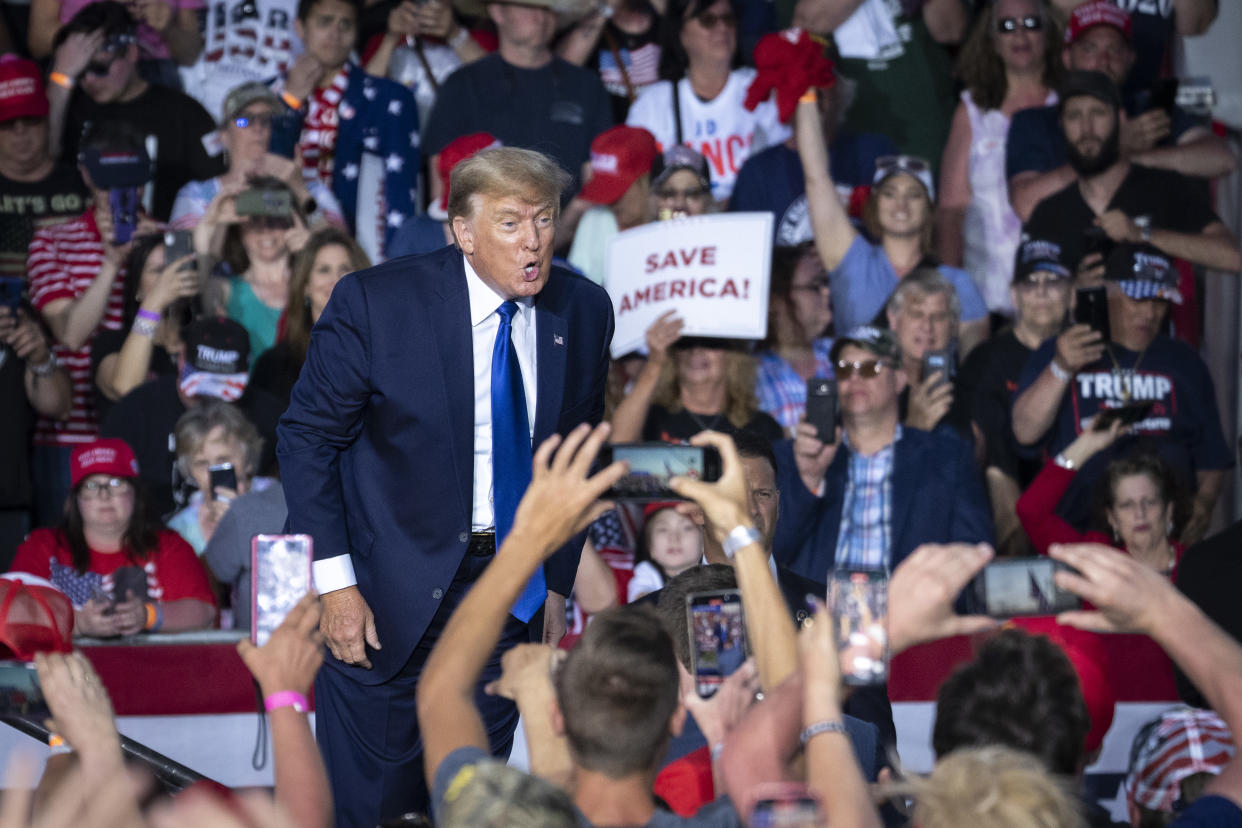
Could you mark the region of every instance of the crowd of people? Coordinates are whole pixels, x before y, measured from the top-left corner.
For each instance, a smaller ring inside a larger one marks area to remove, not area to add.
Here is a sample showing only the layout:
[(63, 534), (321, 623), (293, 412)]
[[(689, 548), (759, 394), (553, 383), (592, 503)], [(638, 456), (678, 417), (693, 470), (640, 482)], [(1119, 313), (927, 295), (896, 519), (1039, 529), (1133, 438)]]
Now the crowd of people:
[[(110, 796), (111, 823), (222, 824), (371, 826), (424, 818), (445, 825), (767, 825), (773, 808), (805, 807), (805, 825), (1111, 825), (1079, 784), (1112, 718), (1112, 697), (1092, 691), (1110, 631), (1136, 632), (1188, 701), (1139, 734), (1125, 785), (1133, 825), (1242, 825), (1242, 766), (1232, 762), (1231, 726), (1242, 723), (1242, 621), (1221, 588), (1242, 524), (1208, 537), (1234, 459), (1200, 341), (1238, 334), (1202, 328), (1204, 285), (1242, 273), (1242, 249), (1213, 206), (1213, 183), (1236, 169), (1234, 148), (1166, 77), (1171, 40), (1211, 26), (1217, 0), (1135, 3), (1122, 0), (610, 0), (594, 5), (538, 0), (267, 0), (196, 3), (34, 0), (27, 17), (0, 16), (0, 565), (70, 603), (76, 636), (118, 638), (251, 625), (251, 539), (258, 534), (309, 534), (315, 589), (264, 648), (241, 648), (265, 695), (277, 742), (276, 811), (262, 798), (223, 808), (208, 791), (146, 813), (132, 796)], [(692, 336), (674, 299), (646, 330), (644, 347), (613, 358), (610, 241), (634, 227), (729, 212), (771, 214), (773, 235), (765, 339)], [(844, 687), (825, 597), (833, 575), (854, 570), (885, 574), (890, 652), (960, 633), (980, 636), (977, 657), (942, 686), (932, 744), (940, 761), (927, 779), (901, 779), (893, 710), (883, 682)], [(118, 767), (110, 709), (85, 659), (54, 654), (37, 667), (78, 767), (48, 769), (33, 808), (69, 824)], [(1002, 633), (959, 598), (990, 560), (1042, 556), (1070, 566), (1055, 578), (1086, 607)], [(719, 482), (676, 477), (659, 500), (602, 502), (625, 465), (595, 461), (603, 446), (640, 442), (709, 446), (723, 458)], [(687, 595), (737, 588), (746, 614), (721, 633), (686, 622)], [(746, 639), (714, 681), (710, 699), (696, 691), (694, 641)], [(503, 766), (521, 717), (530, 771)], [(827, 422), (810, 411), (815, 384), (835, 390)], [(313, 679), (318, 751), (303, 717)]]

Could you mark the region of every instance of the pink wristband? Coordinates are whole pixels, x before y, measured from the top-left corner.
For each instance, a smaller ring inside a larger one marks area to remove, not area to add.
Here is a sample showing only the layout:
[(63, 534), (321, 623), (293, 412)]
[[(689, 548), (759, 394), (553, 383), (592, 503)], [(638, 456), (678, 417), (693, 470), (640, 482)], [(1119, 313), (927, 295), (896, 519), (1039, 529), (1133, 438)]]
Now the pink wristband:
[(269, 712), (283, 707), (292, 706), (296, 712), (305, 713), (309, 710), (309, 704), (307, 698), (303, 695), (294, 691), (281, 691), (268, 695), (264, 700), (265, 709)]

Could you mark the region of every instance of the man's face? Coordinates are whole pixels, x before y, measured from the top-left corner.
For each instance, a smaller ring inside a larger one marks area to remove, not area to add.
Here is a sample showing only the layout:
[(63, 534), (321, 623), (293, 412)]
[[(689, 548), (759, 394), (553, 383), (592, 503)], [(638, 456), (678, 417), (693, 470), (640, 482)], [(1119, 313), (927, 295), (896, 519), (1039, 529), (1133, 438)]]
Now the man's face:
[(506, 3), (492, 3), (487, 7), (489, 15), (497, 27), (499, 39), (507, 45), (538, 49), (547, 48), (555, 35), (557, 18), (555, 12), (547, 8)]
[(761, 536), (761, 544), (766, 552), (771, 552), (773, 539), (779, 514), (779, 491), (776, 484), (775, 471), (769, 461), (762, 457), (741, 457), (746, 487), (746, 494), (752, 520)]
[(477, 193), (471, 199), (472, 213), (470, 217), (457, 216), (453, 220), (454, 233), (464, 253), (479, 276), (488, 286), (507, 299), (534, 296), (544, 287), (550, 274), (555, 228), (555, 204), (538, 204), (516, 196), (495, 197)]
[(1119, 126), (1117, 112), (1110, 104), (1088, 95), (1078, 95), (1065, 102), (1061, 117), (1061, 124), (1067, 143), (1067, 160), (1079, 175), (1088, 176), (1105, 171), (1119, 159)]
[(132, 80), (136, 69), (137, 45), (131, 44), (118, 53), (102, 48), (96, 51), (80, 79), (81, 88), (98, 104), (105, 104), (118, 101)]
[(1111, 283), (1107, 286), (1111, 335), (1113, 340), (1132, 350), (1140, 350), (1150, 344), (1159, 333), (1165, 316), (1168, 312), (1169, 302), (1161, 299), (1135, 300), (1126, 295), (1117, 284)]
[(345, 64), (355, 43), (357, 18), (354, 7), (340, 0), (321, 0), (310, 8), (305, 21), (295, 21), (295, 32), (301, 39), (307, 52), (328, 70), (336, 70)]
[(0, 123), (0, 156), (4, 157), (11, 166), (21, 171), (34, 170), (48, 158), (47, 145), (48, 127), (46, 118), (20, 117)]
[(904, 355), (914, 360), (921, 360), (926, 351), (947, 349), (954, 334), (954, 321), (950, 310), (948, 297), (943, 293), (936, 293), (921, 297), (911, 292), (899, 313), (889, 313), (889, 322)]
[(872, 416), (891, 411), (894, 415), (897, 410), (897, 397), (905, 384), (904, 375), (894, 363), (878, 356), (866, 349), (851, 344), (843, 347), (838, 356), (839, 360), (849, 363), (880, 363), (882, 367), (877, 375), (868, 377), (862, 372), (854, 372), (848, 377), (838, 371), (838, 391), (841, 410), (847, 425), (856, 417)]
[[(232, 164), (241, 164), (247, 167), (258, 163), (267, 152), (271, 140), (273, 110), (270, 104), (265, 101), (254, 101), (240, 111), (223, 126), (224, 143)], [(246, 126), (238, 126), (240, 120)]]
[(1057, 327), (1064, 321), (1068, 312), (1071, 296), (1072, 280), (1068, 278), (1059, 278), (1054, 274), (1046, 272), (1035, 272), (1029, 280), (1014, 285), (1012, 292), (1017, 318), (1032, 326), (1042, 330)]
[(620, 229), (627, 229), (643, 223), (647, 220), (647, 212), (650, 195), (650, 174), (643, 174), (635, 180), (616, 203), (611, 206)]
[(1064, 51), (1064, 61), (1070, 70), (1097, 71), (1107, 74), (1118, 87), (1122, 86), (1134, 61), (1134, 53), (1122, 33), (1111, 25), (1096, 25), (1089, 29)]

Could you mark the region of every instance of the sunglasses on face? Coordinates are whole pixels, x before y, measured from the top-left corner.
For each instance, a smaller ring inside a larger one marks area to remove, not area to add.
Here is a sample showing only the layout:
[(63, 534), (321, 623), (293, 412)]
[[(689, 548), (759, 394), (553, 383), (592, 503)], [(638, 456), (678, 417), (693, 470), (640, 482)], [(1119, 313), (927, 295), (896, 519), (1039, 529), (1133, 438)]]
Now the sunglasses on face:
[(235, 118), (234, 122), (237, 127), (241, 129), (245, 129), (251, 126), (256, 126), (262, 128), (270, 128), (273, 121), (273, 117), (271, 113), (264, 113), (255, 115), (242, 115)]
[(1000, 34), (1007, 34), (1016, 32), (1020, 28), (1029, 31), (1040, 31), (1043, 27), (1043, 21), (1041, 17), (1037, 15), (1027, 15), (1022, 17), (1012, 17), (1002, 18), (996, 21), (996, 31)]
[(98, 77), (103, 77), (108, 75), (119, 56), (114, 56), (106, 61), (93, 61), (88, 64), (85, 69), (85, 73)]
[(694, 18), (706, 29), (714, 29), (718, 24), (722, 24), (729, 28), (735, 28), (737, 24), (737, 18), (733, 13), (715, 14), (708, 11), (698, 15)]
[(890, 366), (887, 362), (879, 360), (854, 361), (838, 360), (835, 367), (835, 373), (838, 379), (849, 379), (855, 375), (868, 379), (876, 377), (881, 374), (884, 368)]
[(656, 191), (657, 198), (664, 200), (680, 200), (691, 201), (701, 199), (706, 195), (706, 189), (701, 188), (684, 189), (662, 188)]

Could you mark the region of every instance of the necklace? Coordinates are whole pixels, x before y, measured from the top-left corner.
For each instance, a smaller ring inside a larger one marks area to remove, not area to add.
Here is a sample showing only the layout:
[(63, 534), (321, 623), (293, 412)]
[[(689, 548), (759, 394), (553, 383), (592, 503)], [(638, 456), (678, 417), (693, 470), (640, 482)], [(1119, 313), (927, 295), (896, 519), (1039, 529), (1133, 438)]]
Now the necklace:
[[(1112, 374), (1114, 378), (1114, 385), (1122, 400), (1123, 405), (1128, 405), (1131, 401), (1133, 394), (1133, 379), (1137, 374), (1142, 361), (1149, 346), (1145, 346), (1138, 354), (1133, 366), (1128, 369), (1122, 369), (1114, 353), (1111, 344), (1106, 345), (1106, 349), (1113, 364)], [(1122, 382), (1127, 376), (1130, 382)]]
[(684, 408), (685, 411), (700, 428), (702, 430), (716, 430), (718, 431), (723, 430), (717, 427), (724, 415), (718, 414), (706, 415), (706, 417), (701, 416), (691, 411), (687, 408)]

